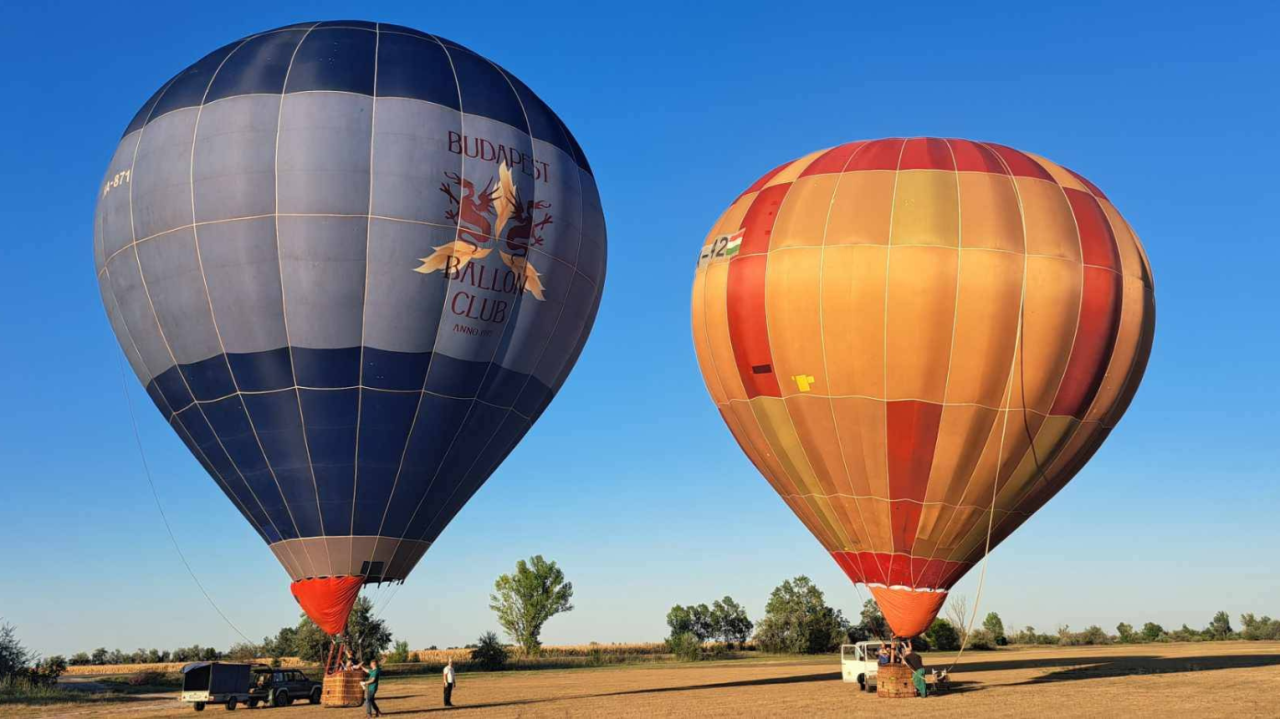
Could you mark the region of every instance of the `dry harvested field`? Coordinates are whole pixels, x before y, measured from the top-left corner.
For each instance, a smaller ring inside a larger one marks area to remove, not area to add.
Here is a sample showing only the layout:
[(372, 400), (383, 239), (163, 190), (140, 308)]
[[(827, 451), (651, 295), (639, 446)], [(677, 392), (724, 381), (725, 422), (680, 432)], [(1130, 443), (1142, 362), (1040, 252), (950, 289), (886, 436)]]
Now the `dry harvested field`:
[[(886, 700), (858, 693), (856, 686), (840, 682), (837, 657), (764, 658), (712, 663), (620, 666), (589, 669), (532, 671), (460, 675), (453, 713), (469, 717), (870, 716), (910, 709), (912, 717), (1046, 717), (1280, 717), (1280, 643), (1230, 642), (1099, 647), (1020, 649), (965, 654), (955, 669), (956, 692), (928, 699)], [(122, 703), (69, 704), (34, 708), (0, 706), (0, 716), (89, 716), (192, 717), (194, 713), (170, 696), (134, 697)], [(426, 716), (443, 712), (437, 677), (406, 677), (386, 681), (378, 699), (387, 716)], [(364, 715), (361, 709), (331, 710), (297, 704), (291, 708), (253, 710), (286, 719), (314, 719)], [(950, 663), (946, 655), (925, 655), (932, 666)], [(211, 707), (216, 716), (225, 710)]]

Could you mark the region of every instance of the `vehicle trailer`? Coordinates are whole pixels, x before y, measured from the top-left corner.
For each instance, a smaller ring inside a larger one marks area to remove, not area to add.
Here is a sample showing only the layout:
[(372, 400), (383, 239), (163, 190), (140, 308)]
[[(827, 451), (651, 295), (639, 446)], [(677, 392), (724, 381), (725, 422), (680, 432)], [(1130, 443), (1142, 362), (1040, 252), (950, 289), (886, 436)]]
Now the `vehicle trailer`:
[(254, 665), (216, 662), (196, 662), (183, 667), (183, 686), (181, 698), (183, 702), (192, 703), (195, 711), (203, 711), (208, 704), (224, 704), (227, 710), (234, 710), (239, 704), (250, 704), (250, 677)]

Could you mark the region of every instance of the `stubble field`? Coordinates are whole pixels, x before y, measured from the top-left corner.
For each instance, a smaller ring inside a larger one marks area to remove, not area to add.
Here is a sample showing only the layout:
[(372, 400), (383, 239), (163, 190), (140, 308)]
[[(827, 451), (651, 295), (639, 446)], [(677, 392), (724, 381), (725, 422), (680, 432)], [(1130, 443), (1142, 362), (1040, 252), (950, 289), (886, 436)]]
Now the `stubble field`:
[[(1280, 717), (1280, 642), (1218, 642), (1208, 643), (1004, 650), (997, 652), (966, 652), (953, 672), (956, 687), (952, 694), (925, 699), (889, 700), (857, 692), (857, 686), (840, 682), (838, 657), (771, 657), (691, 664), (634, 665), (586, 669), (460, 674), (452, 711), (442, 707), (438, 677), (409, 677), (386, 680), (377, 699), (387, 716), (426, 716), (449, 712), (471, 717), (866, 716), (909, 710), (913, 717), (982, 718), (1043, 716), (1062, 717)], [(195, 713), (172, 694), (133, 696), (126, 700), (28, 707), (0, 706), (0, 716), (191, 717)], [(286, 719), (360, 717), (363, 709), (327, 709), (300, 704), (287, 708), (253, 710)], [(924, 655), (929, 666), (947, 666), (950, 655)], [(206, 712), (223, 713), (223, 707), (209, 707)]]

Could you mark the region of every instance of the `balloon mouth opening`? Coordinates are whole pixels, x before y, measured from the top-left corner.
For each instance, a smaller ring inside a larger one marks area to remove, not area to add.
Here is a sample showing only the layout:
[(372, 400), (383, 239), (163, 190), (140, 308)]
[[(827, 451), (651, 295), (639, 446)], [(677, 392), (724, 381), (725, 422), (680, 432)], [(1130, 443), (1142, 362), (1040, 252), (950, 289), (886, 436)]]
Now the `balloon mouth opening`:
[(948, 595), (948, 590), (939, 588), (914, 588), (903, 586), (887, 586), (879, 584), (867, 584), (894, 636), (905, 638), (914, 637), (924, 633), (932, 623), (941, 609)]
[(343, 576), (299, 580), (292, 583), (289, 588), (295, 599), (308, 617), (323, 631), (332, 636), (340, 634), (345, 630), (350, 613), (358, 597), (361, 588), (366, 582), (366, 576)]

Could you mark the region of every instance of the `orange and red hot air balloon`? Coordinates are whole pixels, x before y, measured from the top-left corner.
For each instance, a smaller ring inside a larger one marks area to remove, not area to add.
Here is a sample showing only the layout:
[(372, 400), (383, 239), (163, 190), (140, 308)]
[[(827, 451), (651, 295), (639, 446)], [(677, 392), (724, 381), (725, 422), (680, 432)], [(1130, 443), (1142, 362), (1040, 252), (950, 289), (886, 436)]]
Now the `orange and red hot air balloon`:
[(933, 137), (856, 142), (813, 153), (769, 172), (740, 195), (719, 218), (700, 251), (692, 296), (692, 323), (696, 352), (709, 392), (743, 451), (854, 582), (867, 584), (896, 636), (913, 637), (929, 627), (954, 583), (1068, 482), (1091, 457), (1126, 410), (1143, 375), (1154, 335), (1154, 302), (1151, 269), (1136, 235), (1100, 189), (1079, 175), (1036, 155), (989, 143)]

